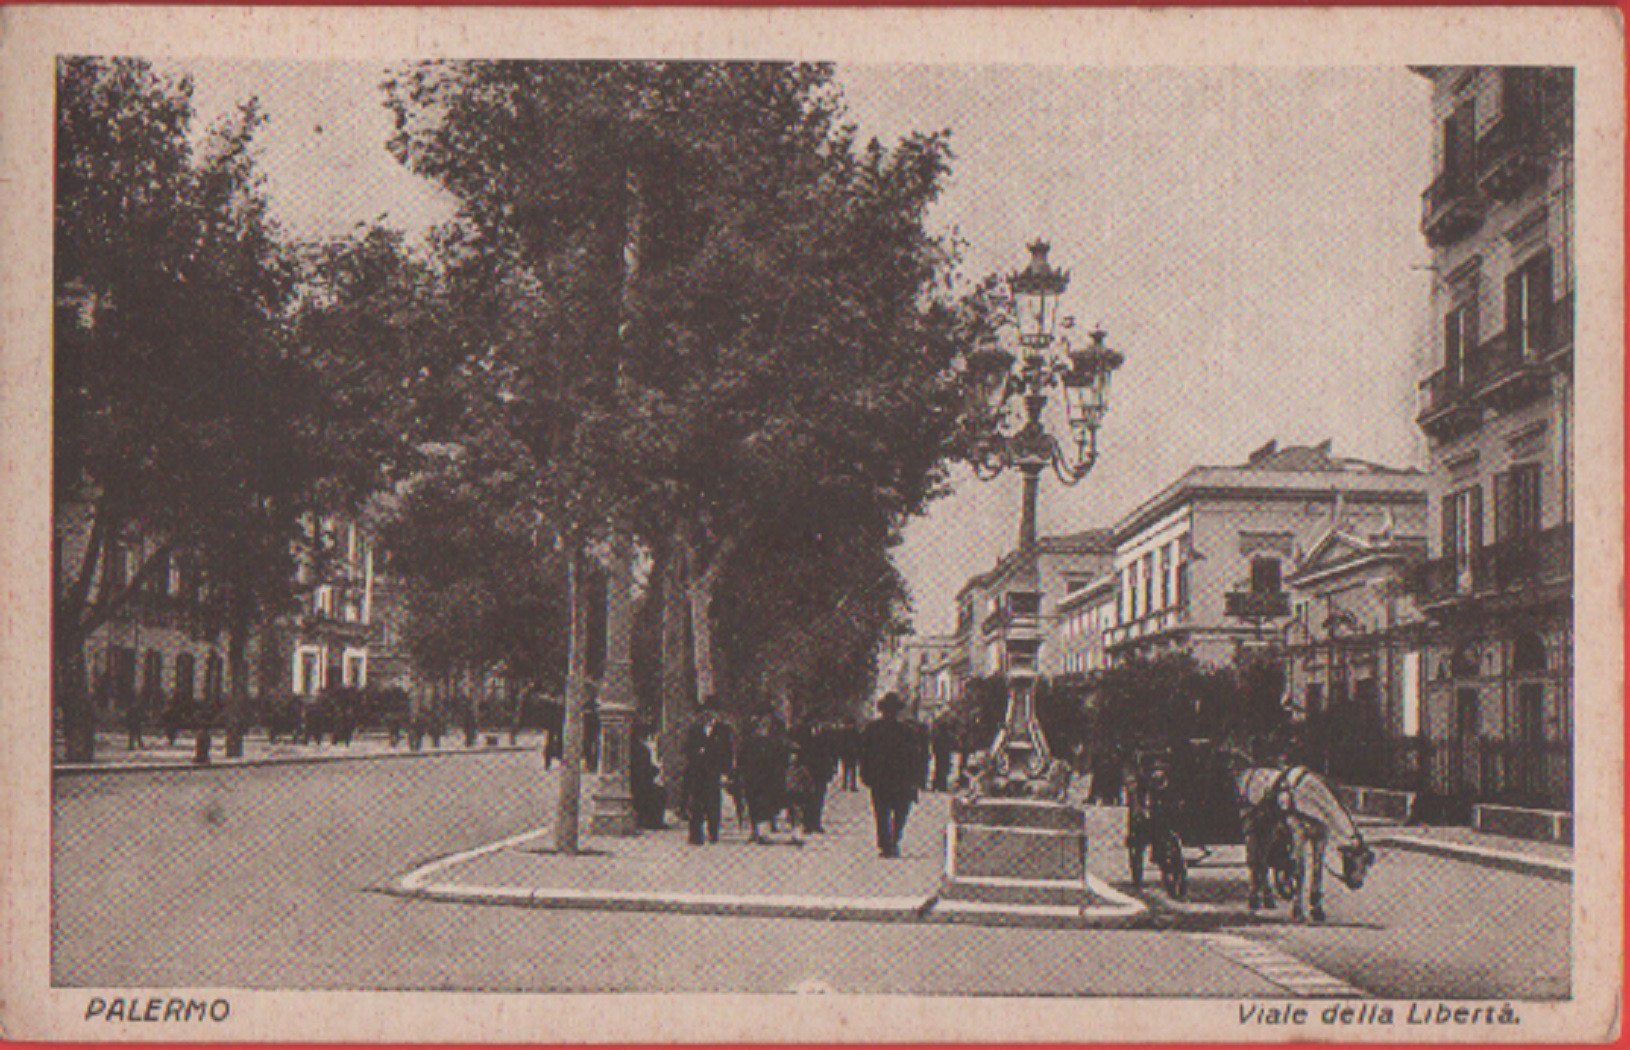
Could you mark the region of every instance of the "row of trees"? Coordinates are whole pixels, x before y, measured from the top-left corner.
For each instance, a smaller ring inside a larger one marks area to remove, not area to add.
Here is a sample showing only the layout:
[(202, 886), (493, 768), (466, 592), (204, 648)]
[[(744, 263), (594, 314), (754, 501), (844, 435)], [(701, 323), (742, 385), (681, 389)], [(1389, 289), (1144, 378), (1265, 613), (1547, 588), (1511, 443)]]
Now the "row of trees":
[(192, 152), (190, 86), (134, 61), (71, 60), (61, 65), (57, 290), (86, 324), (58, 324), (58, 496), (90, 507), (90, 549), (58, 571), (58, 695), (72, 754), (90, 744), (81, 677), (83, 641), (127, 599), (91, 584), (102, 550), (138, 528), (164, 551), (198, 551), (219, 630), (231, 634), (233, 709), (241, 712), (247, 627), (288, 607), (294, 555), (311, 556), (310, 516), (338, 509), (367, 515), (408, 594), (411, 651), (427, 673), (453, 675), (497, 666), (568, 694), (568, 737), (579, 731), (591, 674), (608, 695), (642, 693), (663, 721), (662, 758), (671, 771), (692, 698), (717, 694), (738, 705), (775, 702), (809, 716), (845, 713), (867, 692), (880, 640), (905, 628), (906, 589), (889, 556), (904, 523), (944, 490), (946, 466), (984, 426), (959, 383), (958, 358), (995, 331), (988, 289), (961, 301), (951, 293), (955, 247), (924, 224), (952, 160), (946, 134), (912, 135), (890, 148), (856, 140), (830, 67), (776, 63), (437, 62), (399, 69), (384, 86), (400, 162), (450, 191), (459, 212), (420, 249), (378, 224), (326, 245), (290, 244), (271, 223), (252, 148), (264, 117), (252, 102)]

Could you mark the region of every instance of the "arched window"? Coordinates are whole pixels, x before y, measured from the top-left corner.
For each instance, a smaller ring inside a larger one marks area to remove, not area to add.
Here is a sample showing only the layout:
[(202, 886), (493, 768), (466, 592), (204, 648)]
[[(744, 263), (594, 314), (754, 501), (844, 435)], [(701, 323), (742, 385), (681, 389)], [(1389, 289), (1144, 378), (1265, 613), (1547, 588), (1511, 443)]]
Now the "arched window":
[(1514, 640), (1512, 655), (1512, 672), (1516, 674), (1543, 672), (1546, 668), (1546, 653), (1543, 641), (1536, 632), (1528, 631), (1517, 634)]

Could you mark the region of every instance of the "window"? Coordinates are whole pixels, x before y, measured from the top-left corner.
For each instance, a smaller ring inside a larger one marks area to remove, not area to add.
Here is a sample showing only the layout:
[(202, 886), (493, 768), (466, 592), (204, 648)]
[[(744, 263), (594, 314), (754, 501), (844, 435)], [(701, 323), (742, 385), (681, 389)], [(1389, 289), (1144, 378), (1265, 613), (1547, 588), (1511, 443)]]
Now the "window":
[(181, 654), (176, 657), (175, 666), (175, 682), (174, 691), (176, 696), (182, 700), (191, 701), (194, 695), (195, 661), (192, 654)]
[(344, 655), (343, 672), (343, 685), (359, 688), (366, 686), (367, 670), (367, 655), (365, 650), (347, 650)]
[(1447, 185), (1452, 189), (1467, 189), (1475, 170), (1476, 113), (1474, 100), (1469, 99), (1457, 105), (1443, 125), (1443, 174)]
[(157, 650), (150, 650), (144, 655), (142, 694), (144, 700), (160, 696), (162, 691), (163, 661), (163, 655)]
[(1483, 545), (1481, 487), (1474, 485), (1444, 497), (1442, 505), (1442, 549), (1444, 557), (1454, 559), (1457, 580), (1461, 591), (1471, 590), (1474, 556), (1474, 552)]
[(1444, 352), (1445, 374), (1451, 387), (1458, 387), (1468, 379), (1470, 359), (1477, 342), (1477, 321), (1475, 300), (1460, 303), (1445, 315)]
[(1508, 277), (1506, 285), (1506, 336), (1517, 359), (1529, 362), (1546, 348), (1552, 293), (1551, 259), (1549, 252), (1543, 252), (1525, 263)]
[(1268, 557), (1258, 557), (1251, 560), (1251, 592), (1260, 595), (1275, 595), (1281, 593), (1281, 565), (1279, 559)]
[(1540, 530), (1541, 493), (1540, 489), (1541, 469), (1537, 462), (1518, 465), (1494, 478), (1494, 493), (1495, 509), (1494, 520), (1495, 542), (1501, 542), (1534, 534)]
[(327, 584), (317, 587), (314, 596), (314, 607), (316, 615), (326, 617), (332, 616), (334, 604), (334, 592), (332, 587)]
[(207, 659), (204, 688), (206, 698), (212, 702), (219, 700), (223, 692), (224, 669), (222, 657), (217, 653), (211, 653)]
[(1159, 548), (1153, 553), (1152, 569), (1155, 589), (1154, 608), (1163, 609), (1168, 605), (1167, 555), (1165, 548)]
[(301, 646), (295, 650), (292, 689), (297, 695), (313, 695), (321, 689), (321, 649), (311, 646)]

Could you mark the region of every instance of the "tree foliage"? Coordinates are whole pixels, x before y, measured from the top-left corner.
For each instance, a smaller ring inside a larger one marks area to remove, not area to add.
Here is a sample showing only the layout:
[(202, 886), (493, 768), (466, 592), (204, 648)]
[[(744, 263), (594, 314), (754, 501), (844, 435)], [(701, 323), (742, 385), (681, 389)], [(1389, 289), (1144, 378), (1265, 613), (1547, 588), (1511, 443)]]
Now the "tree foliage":
[[(89, 759), (89, 711), (83, 704), (82, 648), (90, 633), (149, 582), (165, 582), (173, 557), (185, 558), (205, 581), (206, 627), (241, 626), (288, 588), (290, 508), (284, 498), (298, 488), (305, 463), (283, 395), (306, 380), (280, 344), (283, 315), (294, 286), (291, 256), (270, 222), (251, 147), (264, 118), (252, 100), (211, 130), (198, 157), (190, 149), (191, 83), (163, 76), (141, 61), (68, 58), (60, 62), (57, 137), (56, 294), (58, 299), (56, 490), (60, 528), (82, 531), (72, 564), (60, 546), (56, 575), (57, 687), (71, 754)], [(100, 570), (108, 553), (122, 545), (146, 551), (148, 558), (122, 587)], [(233, 688), (241, 696), (247, 668), (237, 660)]]

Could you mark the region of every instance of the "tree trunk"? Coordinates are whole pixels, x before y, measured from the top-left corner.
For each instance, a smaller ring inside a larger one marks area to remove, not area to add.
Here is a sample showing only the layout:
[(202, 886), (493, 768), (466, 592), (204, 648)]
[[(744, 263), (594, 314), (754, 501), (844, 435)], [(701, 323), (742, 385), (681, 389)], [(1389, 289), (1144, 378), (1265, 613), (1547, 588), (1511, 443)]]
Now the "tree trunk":
[(690, 705), (687, 693), (685, 620), (687, 611), (685, 589), (686, 562), (683, 547), (676, 542), (670, 545), (660, 582), (661, 617), (660, 696), (661, 718), (658, 740), (658, 758), (667, 788), (670, 807), (678, 804), (683, 737), (690, 717)]
[(53, 665), (53, 691), (60, 718), (65, 747), (64, 760), (71, 763), (91, 763), (95, 757), (94, 711), (91, 703), (84, 670), (82, 645), (59, 642)]
[(716, 696), (710, 611), (713, 588), (711, 578), (696, 579), (692, 577), (687, 588), (691, 617), (693, 652), (698, 698), (704, 702)]
[[(225, 716), (225, 758), (242, 758), (249, 696), (249, 667), (247, 655), (250, 618), (241, 603), (235, 603), (228, 634), (228, 669), (231, 682)], [(214, 699), (206, 695), (206, 706)], [(210, 712), (206, 710), (205, 718), (210, 717)]]
[(569, 644), (563, 736), (563, 750), (554, 834), (554, 847), (557, 852), (575, 855), (579, 850), (579, 825), (585, 713), (587, 698), (587, 673), (589, 610), (589, 590), (583, 577), (582, 554), (575, 546), (568, 553), (567, 564), (569, 616)]

